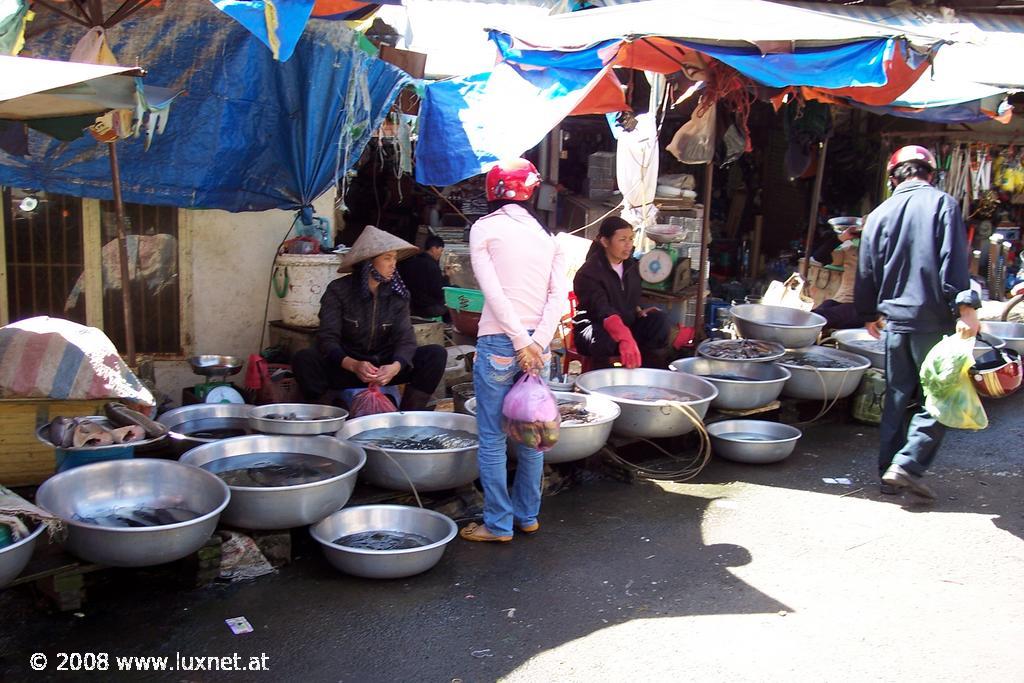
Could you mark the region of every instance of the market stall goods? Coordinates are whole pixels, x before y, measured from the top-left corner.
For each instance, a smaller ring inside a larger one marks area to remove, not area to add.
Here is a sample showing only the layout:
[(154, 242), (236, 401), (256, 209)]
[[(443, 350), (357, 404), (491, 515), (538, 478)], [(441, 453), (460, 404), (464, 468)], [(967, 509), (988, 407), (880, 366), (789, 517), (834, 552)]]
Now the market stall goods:
[(249, 435), (255, 432), (249, 425), (249, 413), (252, 406), (245, 404), (212, 404), (202, 403), (175, 408), (160, 415), (157, 420), (169, 429), (169, 441), (178, 456), (194, 447), (223, 439)]
[[(38, 538), (46, 527), (42, 524), (38, 524), (35, 528), (28, 532), (28, 534), (17, 538), (12, 537), (10, 542), (6, 544), (0, 543), (0, 588), (14, 580), (23, 570), (31, 558)], [(5, 528), (1, 523), (0, 529)]]
[(282, 403), (280, 404), (269, 404), (251, 408), (249, 412), (249, 425), (254, 431), (267, 434), (302, 435), (314, 435), (334, 433), (341, 427), (348, 415), (346, 410), (330, 405), (294, 403)]

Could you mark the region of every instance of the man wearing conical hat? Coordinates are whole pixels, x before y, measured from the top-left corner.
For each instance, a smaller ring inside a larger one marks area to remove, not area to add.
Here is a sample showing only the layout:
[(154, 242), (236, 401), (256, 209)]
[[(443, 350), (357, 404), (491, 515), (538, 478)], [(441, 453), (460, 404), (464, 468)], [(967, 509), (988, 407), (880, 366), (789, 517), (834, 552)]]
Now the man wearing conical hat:
[(406, 385), (399, 409), (404, 410), (424, 410), (444, 373), (447, 355), (443, 347), (436, 345), (417, 347), (409, 310), (409, 293), (397, 271), (397, 262), (420, 251), (411, 244), (373, 226), (367, 226), (343, 259), (338, 272), (352, 274), (332, 281), (321, 298), (320, 321), (315, 347), (298, 351), (293, 358), (293, 371), (306, 400), (313, 402), (323, 402), (328, 391), (371, 386)]

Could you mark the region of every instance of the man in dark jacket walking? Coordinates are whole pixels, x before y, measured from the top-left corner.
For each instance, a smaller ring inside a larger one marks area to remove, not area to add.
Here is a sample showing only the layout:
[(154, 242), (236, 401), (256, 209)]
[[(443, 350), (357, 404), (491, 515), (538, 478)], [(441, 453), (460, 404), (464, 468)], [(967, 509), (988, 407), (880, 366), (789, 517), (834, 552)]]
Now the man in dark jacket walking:
[[(879, 471), (883, 493), (892, 494), (907, 490), (927, 498), (935, 497), (922, 478), (941, 444), (946, 428), (924, 409), (919, 376), (924, 357), (938, 341), (955, 330), (964, 337), (976, 335), (979, 327), (976, 312), (981, 300), (970, 288), (966, 234), (957, 200), (929, 184), (936, 164), (931, 152), (921, 146), (907, 146), (895, 152), (887, 167), (894, 194), (869, 215), (862, 237), (855, 291), (855, 306), (868, 331), (878, 339), (885, 328), (887, 387), (880, 429)], [(906, 427), (907, 412), (916, 404), (917, 410)]]

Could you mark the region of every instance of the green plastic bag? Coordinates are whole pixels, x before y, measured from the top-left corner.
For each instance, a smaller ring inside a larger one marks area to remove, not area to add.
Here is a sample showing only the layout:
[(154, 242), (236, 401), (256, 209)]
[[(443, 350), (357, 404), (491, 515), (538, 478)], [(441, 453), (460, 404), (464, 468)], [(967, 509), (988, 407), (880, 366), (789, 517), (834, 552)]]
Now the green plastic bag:
[(942, 424), (948, 427), (957, 429), (980, 430), (988, 426), (987, 416), (970, 378), (970, 371), (974, 364), (974, 338), (963, 339), (958, 335), (951, 335), (936, 344), (927, 355), (921, 369), (920, 378), (925, 397), (925, 409)]

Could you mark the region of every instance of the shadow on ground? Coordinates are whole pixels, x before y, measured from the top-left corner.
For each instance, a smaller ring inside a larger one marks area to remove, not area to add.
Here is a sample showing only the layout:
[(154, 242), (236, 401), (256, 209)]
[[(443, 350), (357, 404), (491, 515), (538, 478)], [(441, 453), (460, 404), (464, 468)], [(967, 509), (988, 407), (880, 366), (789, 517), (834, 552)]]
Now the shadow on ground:
[[(296, 531), (298, 560), (277, 574), (247, 584), (187, 591), (141, 582), (137, 572), (112, 572), (90, 592), (82, 616), (48, 612), (29, 589), (0, 592), (0, 608), (6, 633), (0, 639), (0, 678), (15, 680), (28, 676), (27, 659), (33, 652), (106, 652), (124, 655), (258, 655), (266, 651), (273, 671), (308, 680), (493, 680), (513, 670), (533, 656), (609, 626), (633, 620), (694, 615), (774, 613), (788, 608), (733, 576), (728, 569), (751, 562), (748, 550), (731, 544), (704, 545), (700, 525), (710, 499), (668, 492), (653, 484), (591, 483), (545, 500), (541, 533), (501, 546), (471, 544), (455, 539), (441, 563), (432, 572), (406, 580), (379, 582), (350, 578), (332, 570), (306, 535)], [(244, 616), (255, 626), (255, 633), (233, 637), (223, 619)]]

